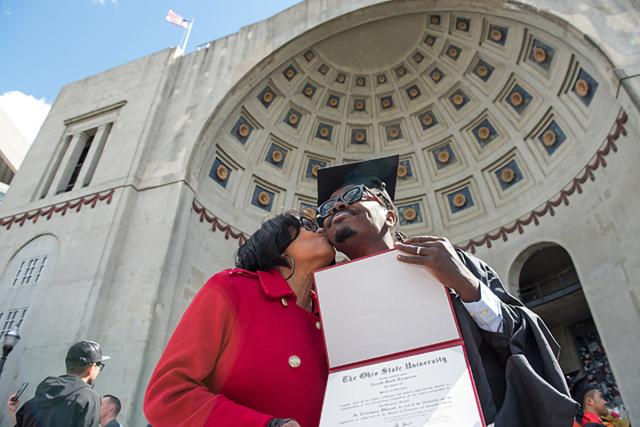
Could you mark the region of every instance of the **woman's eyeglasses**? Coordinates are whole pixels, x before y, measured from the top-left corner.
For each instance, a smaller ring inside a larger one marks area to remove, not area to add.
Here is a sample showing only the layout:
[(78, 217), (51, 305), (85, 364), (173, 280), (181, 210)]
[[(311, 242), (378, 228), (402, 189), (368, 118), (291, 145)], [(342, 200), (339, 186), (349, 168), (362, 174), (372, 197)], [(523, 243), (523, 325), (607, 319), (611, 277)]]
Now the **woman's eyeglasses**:
[(384, 205), (384, 203), (370, 190), (363, 184), (351, 187), (346, 190), (340, 195), (329, 199), (319, 206), (316, 210), (318, 223), (322, 223), (324, 219), (331, 215), (332, 210), (337, 203), (342, 202), (349, 205), (362, 200), (375, 200)]
[(101, 372), (104, 369), (105, 365), (103, 362), (96, 362), (95, 364)]
[(301, 225), (305, 230), (313, 232), (317, 231), (319, 227), (317, 223), (313, 220), (309, 218), (303, 216), (298, 218), (299, 221)]

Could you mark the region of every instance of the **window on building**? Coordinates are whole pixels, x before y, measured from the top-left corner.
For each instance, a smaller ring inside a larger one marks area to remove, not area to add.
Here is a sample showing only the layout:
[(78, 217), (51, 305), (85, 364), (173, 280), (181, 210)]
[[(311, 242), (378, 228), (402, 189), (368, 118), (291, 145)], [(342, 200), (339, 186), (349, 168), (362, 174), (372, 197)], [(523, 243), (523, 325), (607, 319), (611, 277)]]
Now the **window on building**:
[(34, 196), (42, 199), (52, 194), (62, 194), (81, 188), (89, 186), (94, 176), (105, 146), (121, 107), (125, 105), (127, 101), (121, 101), (112, 105), (65, 120), (65, 129), (61, 139), (57, 145), (56, 150), (51, 157), (51, 161), (42, 177), (41, 181)]
[(75, 159), (75, 163), (70, 170), (68, 179), (62, 187), (58, 189), (57, 194), (71, 191), (74, 187), (88, 154), (95, 137), (97, 129), (96, 128), (83, 132), (80, 138), (80, 147), (76, 147), (76, 151), (80, 151), (76, 155), (72, 157), (71, 161)]
[(37, 273), (35, 277), (34, 282), (37, 283), (40, 279), (42, 275), (47, 259), (47, 257), (46, 255), (41, 258), (40, 264), (37, 270)]
[(25, 264), (25, 261), (20, 261), (16, 274), (12, 282), (11, 286), (14, 287), (18, 284), (18, 282), (22, 276), (23, 269)]
[(40, 196), (41, 199), (46, 197), (49, 190), (52, 184), (56, 174), (60, 168), (63, 160), (73, 138), (73, 135), (67, 135), (63, 140), (58, 149), (56, 154), (54, 163), (50, 166), (51, 168), (46, 175), (46, 179), (43, 186)]
[(83, 148), (79, 157), (72, 171), (72, 173), (66, 186), (62, 192), (67, 192), (73, 189), (82, 168), (95, 137), (95, 133), (91, 135), (87, 135), (84, 144)]
[(38, 282), (42, 276), (47, 260), (47, 255), (42, 256), (34, 257), (20, 261), (14, 277), (11, 283), (12, 288), (19, 285), (25, 285), (34, 284)]
[(25, 272), (21, 281), (21, 285), (28, 284), (30, 283), (33, 276), (33, 273), (35, 269), (35, 266), (38, 260), (38, 258), (31, 258), (28, 262)]
[(112, 122), (105, 125), (102, 130), (102, 134), (98, 136), (99, 140), (96, 142), (97, 146), (95, 149), (95, 153), (85, 166), (86, 172), (82, 181), (82, 187), (87, 187), (90, 183), (92, 179), (105, 146), (105, 144), (111, 132), (113, 126), (113, 122)]
[(0, 314), (0, 337), (4, 337), (4, 335), (14, 327), (20, 328), (26, 316), (28, 308), (14, 308)]

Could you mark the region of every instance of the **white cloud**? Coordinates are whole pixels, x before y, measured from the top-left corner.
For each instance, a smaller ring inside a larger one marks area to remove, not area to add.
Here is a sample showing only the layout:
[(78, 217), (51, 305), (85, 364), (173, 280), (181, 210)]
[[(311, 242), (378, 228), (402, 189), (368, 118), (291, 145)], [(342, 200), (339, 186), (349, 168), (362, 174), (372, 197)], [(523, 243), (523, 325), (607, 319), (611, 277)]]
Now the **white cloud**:
[(46, 102), (44, 98), (38, 99), (30, 95), (25, 94), (19, 91), (11, 91), (0, 95), (0, 106), (11, 120), (15, 126), (30, 144), (33, 142), (41, 126), (49, 112), (51, 105)]
[[(93, 3), (102, 6), (104, 6), (105, 3), (107, 3), (107, 0), (93, 0)], [(116, 5), (118, 4), (118, 0), (110, 0), (110, 3)]]

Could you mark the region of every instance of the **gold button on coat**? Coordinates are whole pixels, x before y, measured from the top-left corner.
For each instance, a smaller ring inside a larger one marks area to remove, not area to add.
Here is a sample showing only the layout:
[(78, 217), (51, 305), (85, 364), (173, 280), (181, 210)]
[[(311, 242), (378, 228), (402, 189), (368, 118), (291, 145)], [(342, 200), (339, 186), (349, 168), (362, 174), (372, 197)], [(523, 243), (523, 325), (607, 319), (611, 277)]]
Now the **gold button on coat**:
[(291, 355), (288, 360), (289, 366), (293, 368), (297, 368), (301, 365), (301, 361), (300, 357), (296, 355)]
[(318, 330), (321, 330), (322, 326), (322, 325), (320, 321), (316, 321), (315, 325)]
[(289, 306), (288, 305), (288, 302), (286, 297), (282, 297), (281, 300), (281, 304), (285, 307)]

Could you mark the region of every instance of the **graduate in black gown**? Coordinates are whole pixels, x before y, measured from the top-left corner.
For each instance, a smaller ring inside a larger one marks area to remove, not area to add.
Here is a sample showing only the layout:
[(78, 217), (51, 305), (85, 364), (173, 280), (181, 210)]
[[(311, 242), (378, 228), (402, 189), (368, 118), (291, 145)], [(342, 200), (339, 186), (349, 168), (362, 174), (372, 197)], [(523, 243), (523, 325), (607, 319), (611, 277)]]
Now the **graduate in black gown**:
[(559, 346), (542, 320), (506, 291), (499, 277), (491, 267), (476, 257), (457, 249), (445, 238), (430, 236), (409, 238), (397, 232), (398, 214), (393, 204), (399, 156), (383, 158), (320, 169), (318, 175), (318, 201), (317, 216), (319, 225), (325, 229), (331, 242), (352, 260), (395, 247), (401, 250), (400, 261), (423, 265), (438, 279), (449, 288), (486, 423), (501, 427), (525, 426), (568, 427), (572, 425), (578, 404), (569, 397), (569, 391), (558, 362)]

